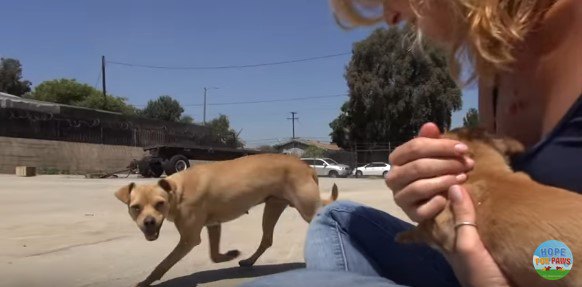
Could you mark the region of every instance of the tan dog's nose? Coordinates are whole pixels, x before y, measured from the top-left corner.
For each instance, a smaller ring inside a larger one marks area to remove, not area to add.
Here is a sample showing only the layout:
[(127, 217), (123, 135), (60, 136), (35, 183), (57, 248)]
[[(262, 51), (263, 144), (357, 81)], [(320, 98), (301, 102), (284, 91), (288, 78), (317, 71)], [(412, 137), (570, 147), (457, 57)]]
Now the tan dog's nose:
[(149, 216), (145, 218), (144, 223), (144, 227), (147, 228), (154, 228), (156, 223), (156, 222), (154, 218), (150, 216)]

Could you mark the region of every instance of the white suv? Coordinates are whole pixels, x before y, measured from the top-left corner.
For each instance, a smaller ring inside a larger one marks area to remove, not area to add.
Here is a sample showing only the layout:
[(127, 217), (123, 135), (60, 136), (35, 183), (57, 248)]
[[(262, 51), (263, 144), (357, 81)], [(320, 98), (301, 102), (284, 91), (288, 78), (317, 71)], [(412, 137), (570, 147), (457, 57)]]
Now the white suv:
[(316, 174), (320, 176), (339, 177), (346, 177), (351, 174), (351, 170), (348, 165), (340, 164), (332, 159), (328, 158), (302, 158), (300, 159), (316, 170)]

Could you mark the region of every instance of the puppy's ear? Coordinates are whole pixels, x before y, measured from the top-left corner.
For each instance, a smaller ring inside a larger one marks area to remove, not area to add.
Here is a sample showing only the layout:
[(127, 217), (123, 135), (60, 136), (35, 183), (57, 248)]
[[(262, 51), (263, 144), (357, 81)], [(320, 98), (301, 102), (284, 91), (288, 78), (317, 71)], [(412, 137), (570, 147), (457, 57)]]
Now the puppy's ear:
[(167, 179), (161, 179), (158, 181), (158, 185), (167, 192), (169, 193), (177, 190), (177, 186), (176, 186), (175, 182), (172, 181)]
[(128, 185), (121, 188), (116, 192), (115, 191), (115, 196), (121, 201), (126, 204), (128, 204), (130, 199), (130, 194), (132, 190), (135, 186), (135, 182), (134, 184), (133, 182)]
[(494, 147), (500, 151), (503, 154), (509, 157), (522, 153), (526, 150), (523, 144), (516, 140), (512, 138), (506, 137), (502, 137), (500, 138), (495, 138), (492, 140)]

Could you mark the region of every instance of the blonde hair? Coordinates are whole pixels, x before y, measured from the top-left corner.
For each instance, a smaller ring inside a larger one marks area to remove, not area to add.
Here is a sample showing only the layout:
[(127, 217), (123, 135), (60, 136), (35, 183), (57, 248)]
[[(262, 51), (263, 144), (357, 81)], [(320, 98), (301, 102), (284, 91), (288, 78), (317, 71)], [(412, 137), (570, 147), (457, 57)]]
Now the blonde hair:
[[(495, 73), (502, 70), (509, 70), (511, 65), (515, 60), (514, 49), (523, 41), (526, 36), (536, 25), (549, 5), (547, 1), (537, 0), (410, 0), (412, 9), (417, 17), (422, 17), (419, 12), (426, 1), (440, 1), (438, 5), (447, 4), (454, 18), (454, 24), (459, 35), (455, 35), (453, 43), (449, 43), (451, 48), (449, 52), (449, 70), (455, 80), (459, 80), (460, 69), (459, 58), (465, 55), (474, 67), (474, 71), (466, 83), (471, 82), (477, 78), (491, 80)], [(330, 0), (336, 21), (344, 28), (373, 25), (382, 22), (383, 18), (382, 14), (377, 15), (366, 15), (371, 11), (382, 11), (382, 0)]]

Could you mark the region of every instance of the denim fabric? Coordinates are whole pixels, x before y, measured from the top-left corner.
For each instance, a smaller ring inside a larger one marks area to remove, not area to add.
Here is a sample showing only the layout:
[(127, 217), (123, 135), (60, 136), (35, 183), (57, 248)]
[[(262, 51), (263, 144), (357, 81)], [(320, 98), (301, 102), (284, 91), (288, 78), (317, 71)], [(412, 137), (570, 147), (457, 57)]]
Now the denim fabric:
[[(409, 229), (412, 225), (381, 211), (349, 201), (337, 201), (321, 210), (310, 224), (305, 245), (305, 253), (306, 269), (268, 276), (259, 279), (244, 286), (266, 286), (263, 282), (269, 282), (270, 286), (324, 286), (322, 285), (312, 285), (312, 280), (323, 281), (333, 275), (341, 273), (341, 283), (333, 286), (350, 286), (361, 285), (368, 280), (375, 283), (382, 282), (390, 285), (375, 285), (379, 286), (399, 286), (395, 284), (410, 286), (444, 286), (451, 287), (460, 286), (451, 268), (442, 255), (429, 247), (424, 245), (400, 244), (395, 242), (394, 238), (397, 233)], [(302, 279), (301, 273), (307, 279)]]

